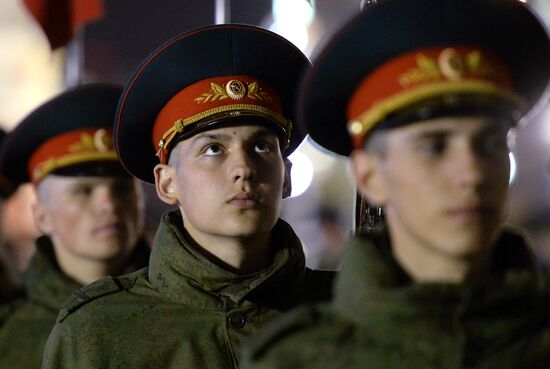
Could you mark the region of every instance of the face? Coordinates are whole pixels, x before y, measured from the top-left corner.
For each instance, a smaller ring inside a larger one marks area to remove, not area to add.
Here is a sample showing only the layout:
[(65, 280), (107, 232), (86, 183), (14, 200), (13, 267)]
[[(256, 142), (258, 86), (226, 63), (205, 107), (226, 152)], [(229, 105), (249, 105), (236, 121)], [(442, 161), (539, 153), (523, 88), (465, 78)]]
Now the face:
[[(449, 117), (426, 121), (390, 130), (385, 135), (385, 152), (373, 159), (371, 154), (362, 152), (354, 156), (354, 165), (360, 188), (371, 200), (384, 206), (392, 241), (414, 243), (437, 253), (450, 257), (467, 258), (484, 252), (490, 247), (503, 222), (509, 177), (509, 158), (506, 138), (509, 126), (498, 120), (482, 117)], [(370, 164), (362, 166), (357, 164), (365, 159)]]
[(280, 149), (278, 137), (265, 127), (251, 125), (214, 129), (201, 133), (178, 143), (171, 153), (168, 165), (157, 165), (155, 172), (157, 192), (166, 203), (178, 203), (182, 214), (185, 228), (194, 240), (200, 244), (213, 238), (253, 238), (270, 233), (280, 214), (284, 190), (286, 197), (288, 190), (287, 173)]
[(48, 175), (37, 186), (38, 202), (34, 209), (36, 223), (41, 231), (51, 237), (55, 247), (69, 253), (74, 257), (104, 261), (129, 255), (133, 249), (142, 230), (143, 216), (143, 198), (142, 189), (135, 180), (127, 178), (101, 177), (75, 177)]

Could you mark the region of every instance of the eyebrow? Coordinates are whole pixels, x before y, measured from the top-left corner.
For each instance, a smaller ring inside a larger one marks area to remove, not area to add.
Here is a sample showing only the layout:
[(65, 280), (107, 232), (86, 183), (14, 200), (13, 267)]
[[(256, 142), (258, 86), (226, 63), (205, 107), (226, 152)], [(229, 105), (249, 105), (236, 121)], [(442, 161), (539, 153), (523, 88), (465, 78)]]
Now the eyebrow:
[[(229, 134), (214, 133), (208, 132), (204, 132), (196, 135), (193, 139), (192, 146), (198, 141), (205, 140), (211, 140), (215, 141), (226, 142), (230, 141), (233, 137), (233, 135)], [(261, 128), (256, 131), (249, 137), (246, 139), (251, 140), (261, 138), (267, 136), (272, 136), (277, 137), (277, 135), (271, 131), (266, 128)]]
[(428, 130), (421, 132), (419, 132), (411, 136), (411, 139), (415, 141), (422, 140), (426, 139), (441, 138), (448, 136), (452, 134), (452, 131), (444, 128), (437, 128), (439, 129)]
[(260, 129), (253, 134), (251, 135), (250, 139), (254, 139), (261, 138), (268, 136), (278, 137), (278, 135), (271, 130), (270, 130), (266, 128), (261, 128), (263, 129)]
[(204, 132), (205, 133), (200, 133), (196, 135), (193, 139), (193, 142), (200, 140), (207, 139), (221, 141), (228, 141), (231, 139), (230, 135), (226, 134), (219, 134)]
[(86, 181), (80, 181), (78, 182), (69, 184), (66, 188), (69, 193), (75, 190), (82, 189), (80, 188), (87, 187), (93, 187), (95, 186), (94, 182)]
[[(444, 127), (439, 127), (431, 129), (426, 129), (425, 131), (419, 132), (411, 136), (411, 141), (417, 141), (438, 139), (442, 139), (449, 136), (451, 136), (455, 133), (452, 129)], [(475, 136), (482, 136), (494, 134), (507, 134), (507, 133), (511, 127), (508, 127), (502, 124), (490, 124), (485, 127), (472, 134)]]

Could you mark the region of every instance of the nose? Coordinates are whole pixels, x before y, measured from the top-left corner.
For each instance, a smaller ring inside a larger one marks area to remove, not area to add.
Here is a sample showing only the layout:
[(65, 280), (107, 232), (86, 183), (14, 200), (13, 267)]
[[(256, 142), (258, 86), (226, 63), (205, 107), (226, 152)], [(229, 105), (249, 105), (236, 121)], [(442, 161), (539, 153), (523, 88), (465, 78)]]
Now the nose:
[(97, 211), (102, 214), (114, 213), (116, 209), (117, 205), (117, 200), (115, 195), (110, 186), (106, 185), (102, 185), (95, 188), (94, 193), (94, 204)]
[(248, 153), (246, 149), (240, 148), (235, 150), (232, 154), (232, 158), (230, 166), (230, 175), (233, 182), (238, 182), (240, 181), (245, 182), (254, 181), (257, 176), (257, 172), (255, 168), (253, 159), (250, 153)]
[(483, 180), (485, 169), (485, 165), (491, 163), (486, 163), (486, 158), (482, 155), (484, 154), (479, 152), (470, 144), (466, 144), (457, 152), (457, 166), (455, 169), (457, 174), (456, 178), (459, 185), (463, 187), (476, 187), (480, 185)]

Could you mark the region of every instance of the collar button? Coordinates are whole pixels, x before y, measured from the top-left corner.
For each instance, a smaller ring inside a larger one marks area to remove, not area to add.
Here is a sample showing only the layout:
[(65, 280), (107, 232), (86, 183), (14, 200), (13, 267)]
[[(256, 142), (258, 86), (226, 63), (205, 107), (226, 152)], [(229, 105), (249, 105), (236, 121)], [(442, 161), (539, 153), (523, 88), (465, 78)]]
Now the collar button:
[(229, 316), (228, 321), (231, 327), (234, 328), (241, 328), (245, 325), (246, 320), (245, 316), (241, 313), (231, 313)]

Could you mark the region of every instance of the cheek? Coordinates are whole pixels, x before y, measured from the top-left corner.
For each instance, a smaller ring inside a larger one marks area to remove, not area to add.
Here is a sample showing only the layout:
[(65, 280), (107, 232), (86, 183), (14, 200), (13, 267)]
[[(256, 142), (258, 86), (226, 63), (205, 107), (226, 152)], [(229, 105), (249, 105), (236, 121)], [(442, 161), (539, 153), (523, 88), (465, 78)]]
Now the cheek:
[(401, 157), (399, 160), (395, 160), (389, 165), (385, 166), (382, 173), (383, 185), (387, 190), (388, 193), (392, 193), (405, 199), (409, 198), (413, 201), (415, 197), (422, 197), (434, 190), (430, 187), (434, 187), (437, 182), (436, 172), (427, 167)]
[(494, 177), (496, 181), (499, 181), (508, 185), (509, 180), (511, 172), (511, 166), (510, 159), (508, 155), (507, 155), (499, 160), (494, 160), (487, 163), (487, 168), (488, 166), (487, 172), (492, 173), (489, 177), (491, 178)]
[(54, 227), (53, 233), (56, 233), (58, 237), (65, 239), (72, 239), (85, 230), (81, 229), (82, 227), (83, 220), (85, 217), (85, 210), (77, 207), (70, 206), (68, 207), (56, 209), (52, 212), (52, 216)]
[(144, 204), (138, 197), (136, 194), (135, 196), (129, 195), (122, 195), (117, 201), (115, 205), (120, 217), (127, 219), (133, 219), (131, 220), (137, 219), (140, 212), (143, 212), (144, 208), (143, 209)]
[[(258, 167), (257, 171), (259, 175), (260, 182), (264, 183), (268, 183), (273, 186), (282, 186), (284, 179), (284, 171), (285, 173), (284, 167), (281, 162), (280, 166), (278, 163), (264, 162), (266, 163), (261, 163)], [(290, 179), (290, 172), (289, 174), (289, 181)]]
[(177, 176), (177, 195), (180, 205), (188, 209), (202, 208), (201, 204), (208, 203), (216, 197), (224, 195), (223, 189), (224, 190), (223, 174), (221, 170), (212, 172), (205, 173), (204, 171), (196, 170), (189, 174), (184, 172)]
[[(400, 214), (399, 217), (406, 217), (415, 222), (420, 221), (423, 216), (437, 200), (438, 197), (443, 195), (442, 186), (437, 179), (434, 173), (428, 173), (417, 166), (417, 170), (411, 170), (412, 165), (408, 165), (405, 159), (402, 165), (396, 165), (384, 171), (382, 186), (384, 186), (387, 199), (386, 206), (390, 211)], [(429, 182), (425, 178), (430, 178)]]

